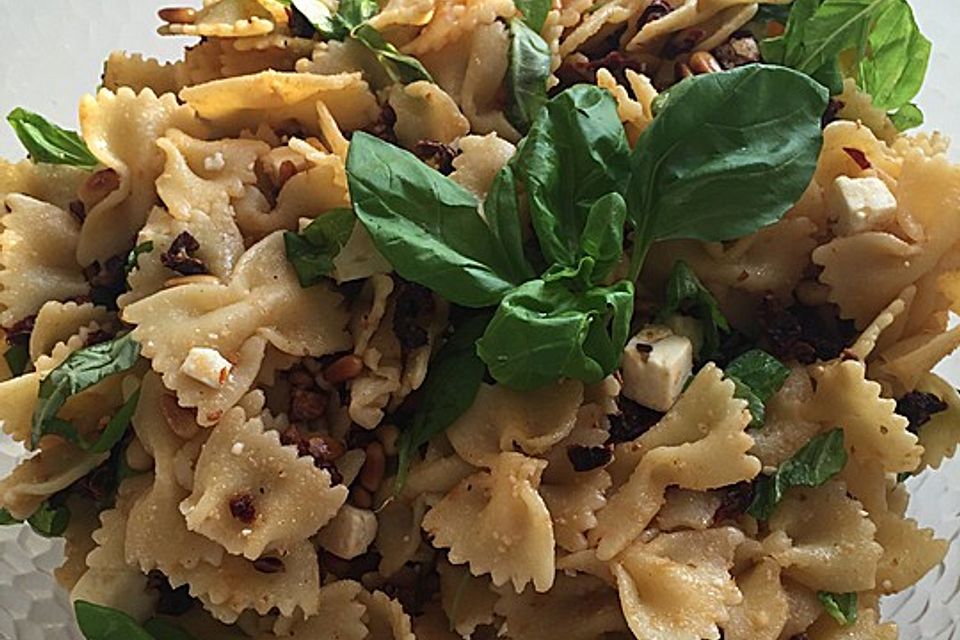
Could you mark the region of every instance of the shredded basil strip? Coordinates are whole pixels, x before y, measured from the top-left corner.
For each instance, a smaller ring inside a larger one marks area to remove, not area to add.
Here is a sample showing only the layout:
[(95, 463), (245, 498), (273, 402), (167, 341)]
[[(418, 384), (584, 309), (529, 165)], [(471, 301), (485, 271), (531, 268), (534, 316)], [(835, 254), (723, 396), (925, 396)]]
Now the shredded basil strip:
[(154, 241), (146, 241), (139, 244), (129, 253), (125, 266), (125, 274), (128, 278), (132, 272), (138, 268), (138, 261), (140, 256), (142, 255), (151, 253), (154, 249)]
[(69, 165), (88, 169), (97, 166), (98, 162), (78, 133), (64, 129), (50, 122), (40, 115), (21, 108), (16, 108), (6, 117), (18, 138), (28, 152), (33, 162), (38, 163)]
[(678, 313), (692, 316), (701, 322), (704, 338), (699, 357), (702, 362), (718, 356), (722, 335), (730, 332), (730, 325), (720, 309), (716, 299), (686, 262), (680, 260), (675, 263), (667, 284), (665, 302), (659, 313), (658, 319), (663, 322), (670, 316)]
[(757, 481), (754, 498), (746, 512), (759, 520), (769, 520), (784, 497), (787, 490), (793, 487), (814, 487), (822, 485), (839, 473), (846, 464), (848, 455), (844, 446), (844, 434), (842, 429), (838, 428), (812, 439), (791, 458), (782, 464), (773, 475), (761, 478)]
[(59, 366), (52, 371), (40, 384), (39, 399), (33, 415), (31, 440), (34, 447), (38, 446), (41, 438), (52, 429), (54, 433), (63, 424), (56, 416), (69, 397), (95, 385), (110, 376), (130, 370), (137, 363), (140, 353), (140, 346), (128, 333), (113, 340), (81, 349), (73, 353)]
[(819, 591), (818, 597), (824, 609), (836, 622), (842, 626), (850, 626), (856, 623), (858, 616), (858, 593), (834, 593)]
[(755, 428), (762, 427), (765, 422), (766, 410), (765, 406), (768, 400), (781, 389), (790, 374), (790, 369), (774, 357), (762, 350), (756, 349), (743, 354), (728, 364), (724, 372), (737, 386), (736, 397), (746, 400), (753, 418), (751, 426)]
[(511, 123), (521, 132), (526, 132), (540, 110), (547, 102), (547, 82), (550, 75), (551, 54), (549, 47), (537, 31), (522, 20), (515, 18), (510, 21), (510, 48), (506, 84), (508, 96), (508, 105), (506, 114)]
[(301, 286), (308, 287), (318, 284), (333, 272), (335, 259), (349, 239), (356, 221), (351, 209), (337, 209), (322, 214), (314, 220), (300, 233), (286, 232), (284, 236), (286, 255), (297, 273)]
[[(63, 505), (53, 505), (49, 499), (41, 504), (35, 512), (26, 521), (33, 531), (42, 537), (51, 538), (62, 536), (69, 524), (71, 515), (69, 509)], [(20, 524), (25, 521), (14, 518), (7, 509), (0, 509), (0, 526), (6, 526)]]

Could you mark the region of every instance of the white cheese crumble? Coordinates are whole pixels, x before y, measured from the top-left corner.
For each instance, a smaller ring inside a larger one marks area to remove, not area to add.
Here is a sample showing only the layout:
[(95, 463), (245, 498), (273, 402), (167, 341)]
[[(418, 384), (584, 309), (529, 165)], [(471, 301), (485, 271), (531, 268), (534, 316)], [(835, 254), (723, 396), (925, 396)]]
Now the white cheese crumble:
[(233, 365), (215, 349), (202, 347), (194, 347), (189, 352), (180, 370), (185, 375), (213, 389), (217, 389), (224, 385), (227, 381)]

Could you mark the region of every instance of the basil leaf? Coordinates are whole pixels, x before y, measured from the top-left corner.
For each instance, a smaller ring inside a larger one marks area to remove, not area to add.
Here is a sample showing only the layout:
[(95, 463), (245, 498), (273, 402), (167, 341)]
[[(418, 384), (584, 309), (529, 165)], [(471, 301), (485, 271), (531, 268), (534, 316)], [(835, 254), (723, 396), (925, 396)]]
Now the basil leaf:
[(380, 12), (380, 8), (379, 3), (375, 0), (341, 0), (337, 8), (337, 16), (340, 21), (350, 29), (352, 29), (366, 22), (375, 16)]
[(542, 31), (544, 23), (551, 8), (551, 4), (550, 0), (516, 0), (515, 5), (522, 15), (523, 21), (532, 31), (539, 34)]
[(538, 33), (522, 20), (515, 18), (510, 21), (510, 36), (511, 40), (506, 83), (508, 98), (506, 114), (510, 122), (521, 132), (526, 132), (539, 112), (547, 102), (547, 83), (550, 73), (551, 53), (548, 45)]
[(114, 609), (81, 600), (78, 600), (73, 604), (78, 625), (86, 640), (156, 640), (151, 634), (144, 630), (136, 620), (124, 612)]
[(294, 266), (301, 286), (306, 288), (317, 284), (326, 278), (334, 269), (334, 260), (349, 239), (354, 227), (356, 219), (351, 209), (336, 209), (323, 214), (314, 220), (300, 233), (288, 232), (284, 233), (285, 250), (288, 261)]
[(673, 314), (680, 313), (693, 316), (701, 321), (704, 335), (704, 342), (699, 355), (701, 360), (707, 360), (714, 357), (718, 354), (721, 341), (721, 333), (726, 333), (730, 331), (729, 323), (723, 314), (715, 297), (702, 283), (691, 267), (685, 261), (676, 261), (667, 284), (665, 304), (658, 315), (659, 320), (663, 321)]
[(924, 115), (917, 105), (911, 103), (907, 103), (889, 115), (891, 120), (898, 131), (904, 131), (921, 126), (924, 122)]
[(762, 350), (753, 350), (743, 354), (729, 363), (724, 373), (737, 385), (736, 397), (747, 400), (753, 419), (751, 426), (755, 428), (762, 427), (765, 421), (765, 403), (780, 390), (790, 374), (790, 370), (776, 358)]
[(572, 378), (596, 383), (617, 368), (629, 333), (634, 291), (632, 283), (624, 281), (610, 287), (600, 287), (578, 292), (571, 291), (563, 281), (532, 280), (511, 291), (503, 300), (478, 345), (478, 353), (498, 382), (520, 390), (533, 389), (550, 383), (560, 378)]
[(468, 307), (483, 307), (497, 304), (524, 275), (512, 272), (512, 260), (478, 212), (476, 199), (472, 194), (407, 152), (366, 133), (356, 132), (351, 141), (347, 162), (347, 173), (355, 214), (367, 229), (378, 249), (402, 277), (426, 286), (456, 304)]
[(876, 106), (883, 109), (896, 109), (907, 104), (919, 93), (928, 67), (932, 46), (920, 31), (910, 6), (906, 0), (889, 0), (882, 8), (876, 18), (868, 37), (869, 52), (860, 65), (860, 85), (871, 97)]
[(605, 279), (619, 262), (623, 254), (623, 236), (627, 213), (625, 199), (618, 193), (609, 193), (593, 203), (580, 238), (580, 254), (594, 259), (595, 263), (591, 278), (593, 283), (597, 283)]
[(842, 626), (851, 626), (857, 621), (858, 615), (857, 605), (858, 603), (858, 593), (845, 593), (841, 594), (819, 591), (818, 597), (824, 609), (836, 622)]
[(496, 175), (489, 190), (483, 206), (484, 216), (499, 245), (503, 248), (505, 258), (509, 264), (509, 270), (517, 280), (528, 280), (536, 276), (526, 257), (523, 246), (520, 208), (517, 195), (517, 187), (515, 173), (511, 165), (507, 164)]
[(55, 506), (50, 504), (49, 500), (42, 503), (38, 509), (26, 521), (30, 526), (34, 532), (43, 537), (50, 538), (58, 537), (62, 536), (69, 524), (71, 515), (69, 509), (65, 506), (61, 505)]
[[(821, 2), (803, 2), (791, 12), (791, 30), (785, 34), (788, 43), (785, 64), (804, 73), (811, 74), (837, 58), (839, 54), (854, 47), (862, 47), (864, 36), (869, 30), (869, 25), (879, 8), (890, 0), (825, 0)], [(795, 21), (793, 13), (800, 10)]]
[(160, 618), (154, 618), (145, 622), (143, 626), (144, 630), (150, 634), (156, 640), (194, 640), (194, 636), (188, 633), (177, 625), (167, 620)]
[(349, 28), (342, 24), (323, 0), (291, 0), (285, 0), (288, 4), (292, 4), (310, 23), (323, 38), (327, 39), (342, 40), (347, 36)]
[(6, 363), (13, 376), (17, 377), (24, 374), (30, 364), (29, 349), (24, 345), (17, 344), (13, 345), (9, 345), (3, 356)]
[(8, 115), (7, 119), (21, 143), (25, 147), (34, 163), (58, 164), (89, 168), (97, 166), (98, 160), (91, 152), (78, 133), (62, 128), (48, 121), (40, 115), (18, 107)]
[(476, 342), (483, 334), (490, 320), (490, 314), (484, 313), (470, 316), (456, 327), (453, 334), (439, 351), (431, 364), (422, 388), (421, 397), (411, 425), (401, 435), (398, 445), (398, 467), (395, 490), (399, 491), (405, 483), (411, 462), (417, 450), (436, 436), (442, 433), (470, 408), (477, 394), (486, 371), (486, 366), (477, 354)]
[(33, 415), (31, 440), (34, 447), (38, 446), (40, 440), (68, 398), (100, 382), (109, 376), (129, 370), (138, 362), (141, 347), (132, 338), (129, 333), (113, 340), (84, 348), (73, 353), (59, 366), (52, 371), (40, 384), (39, 399)]
[(548, 262), (571, 266), (576, 265), (580, 257), (580, 239), (591, 209), (596, 201), (610, 193), (621, 192), (628, 179), (630, 153), (623, 127), (617, 114), (615, 101), (605, 90), (586, 85), (577, 85), (563, 92), (548, 102), (540, 113), (512, 162), (527, 193), (531, 218), (542, 251)]
[(350, 35), (363, 44), (373, 53), (392, 81), (406, 84), (418, 81), (433, 82), (433, 79), (417, 58), (402, 53), (392, 44), (386, 41), (376, 29), (367, 24), (360, 24), (351, 30)]
[(759, 520), (768, 520), (773, 514), (789, 488), (794, 487), (813, 487), (822, 485), (840, 472), (845, 465), (848, 457), (844, 445), (843, 429), (837, 428), (812, 439), (791, 458), (782, 464), (772, 476), (764, 477), (757, 481), (754, 499), (748, 508), (747, 513)]
[(6, 526), (18, 524), (23, 522), (13, 517), (10, 513), (6, 508), (0, 508), (0, 526)]
[(129, 254), (125, 266), (125, 275), (128, 277), (134, 270), (138, 268), (138, 260), (140, 255), (147, 254), (154, 250), (154, 245), (153, 241), (147, 241), (137, 245)]
[(804, 192), (812, 178), (822, 144), (821, 116), (827, 106), (827, 90), (804, 75), (787, 68), (763, 65), (747, 65), (733, 70), (688, 78), (671, 89), (670, 99), (640, 137), (632, 156), (628, 198), (629, 212), (638, 233), (632, 275), (639, 273), (639, 264), (647, 246), (657, 240), (680, 238), (721, 241), (745, 236), (779, 220)]
[(88, 447), (84, 446), (90, 453), (104, 453), (109, 451), (122, 439), (130, 425), (133, 416), (136, 410), (140, 395), (139, 388), (126, 401), (108, 423), (96, 442)]

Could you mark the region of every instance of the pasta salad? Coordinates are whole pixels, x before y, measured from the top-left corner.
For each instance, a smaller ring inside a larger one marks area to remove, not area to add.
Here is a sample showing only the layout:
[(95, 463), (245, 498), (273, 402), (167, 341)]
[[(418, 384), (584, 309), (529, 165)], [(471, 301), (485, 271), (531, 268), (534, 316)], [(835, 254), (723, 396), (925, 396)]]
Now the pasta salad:
[(960, 174), (940, 134), (908, 133), (924, 121), (915, 103), (932, 51), (904, 0), (204, 0), (203, 6), (162, 9), (159, 34), (192, 38), (181, 59), (169, 63), (118, 51), (105, 60), (101, 88), (81, 100), (78, 133), (20, 107), (7, 116), (29, 157), (0, 164), (0, 420), (3, 432), (30, 452), (0, 484), (0, 523), (67, 540), (58, 580), (69, 593), (86, 639), (513, 640), (894, 640), (898, 629), (878, 616), (881, 597), (906, 590), (943, 561), (948, 544), (907, 516), (906, 477), (939, 467), (960, 442), (960, 393), (931, 370), (960, 345), (948, 318), (960, 305)]

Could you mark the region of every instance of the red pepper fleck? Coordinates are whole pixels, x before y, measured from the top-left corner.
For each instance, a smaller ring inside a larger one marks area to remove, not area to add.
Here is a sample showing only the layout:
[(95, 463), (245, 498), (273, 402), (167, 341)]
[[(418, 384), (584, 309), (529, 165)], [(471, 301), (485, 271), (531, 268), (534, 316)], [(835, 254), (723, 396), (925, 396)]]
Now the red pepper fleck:
[(843, 151), (859, 166), (861, 170), (867, 170), (873, 167), (872, 165), (864, 152), (858, 149), (849, 147), (843, 147)]

